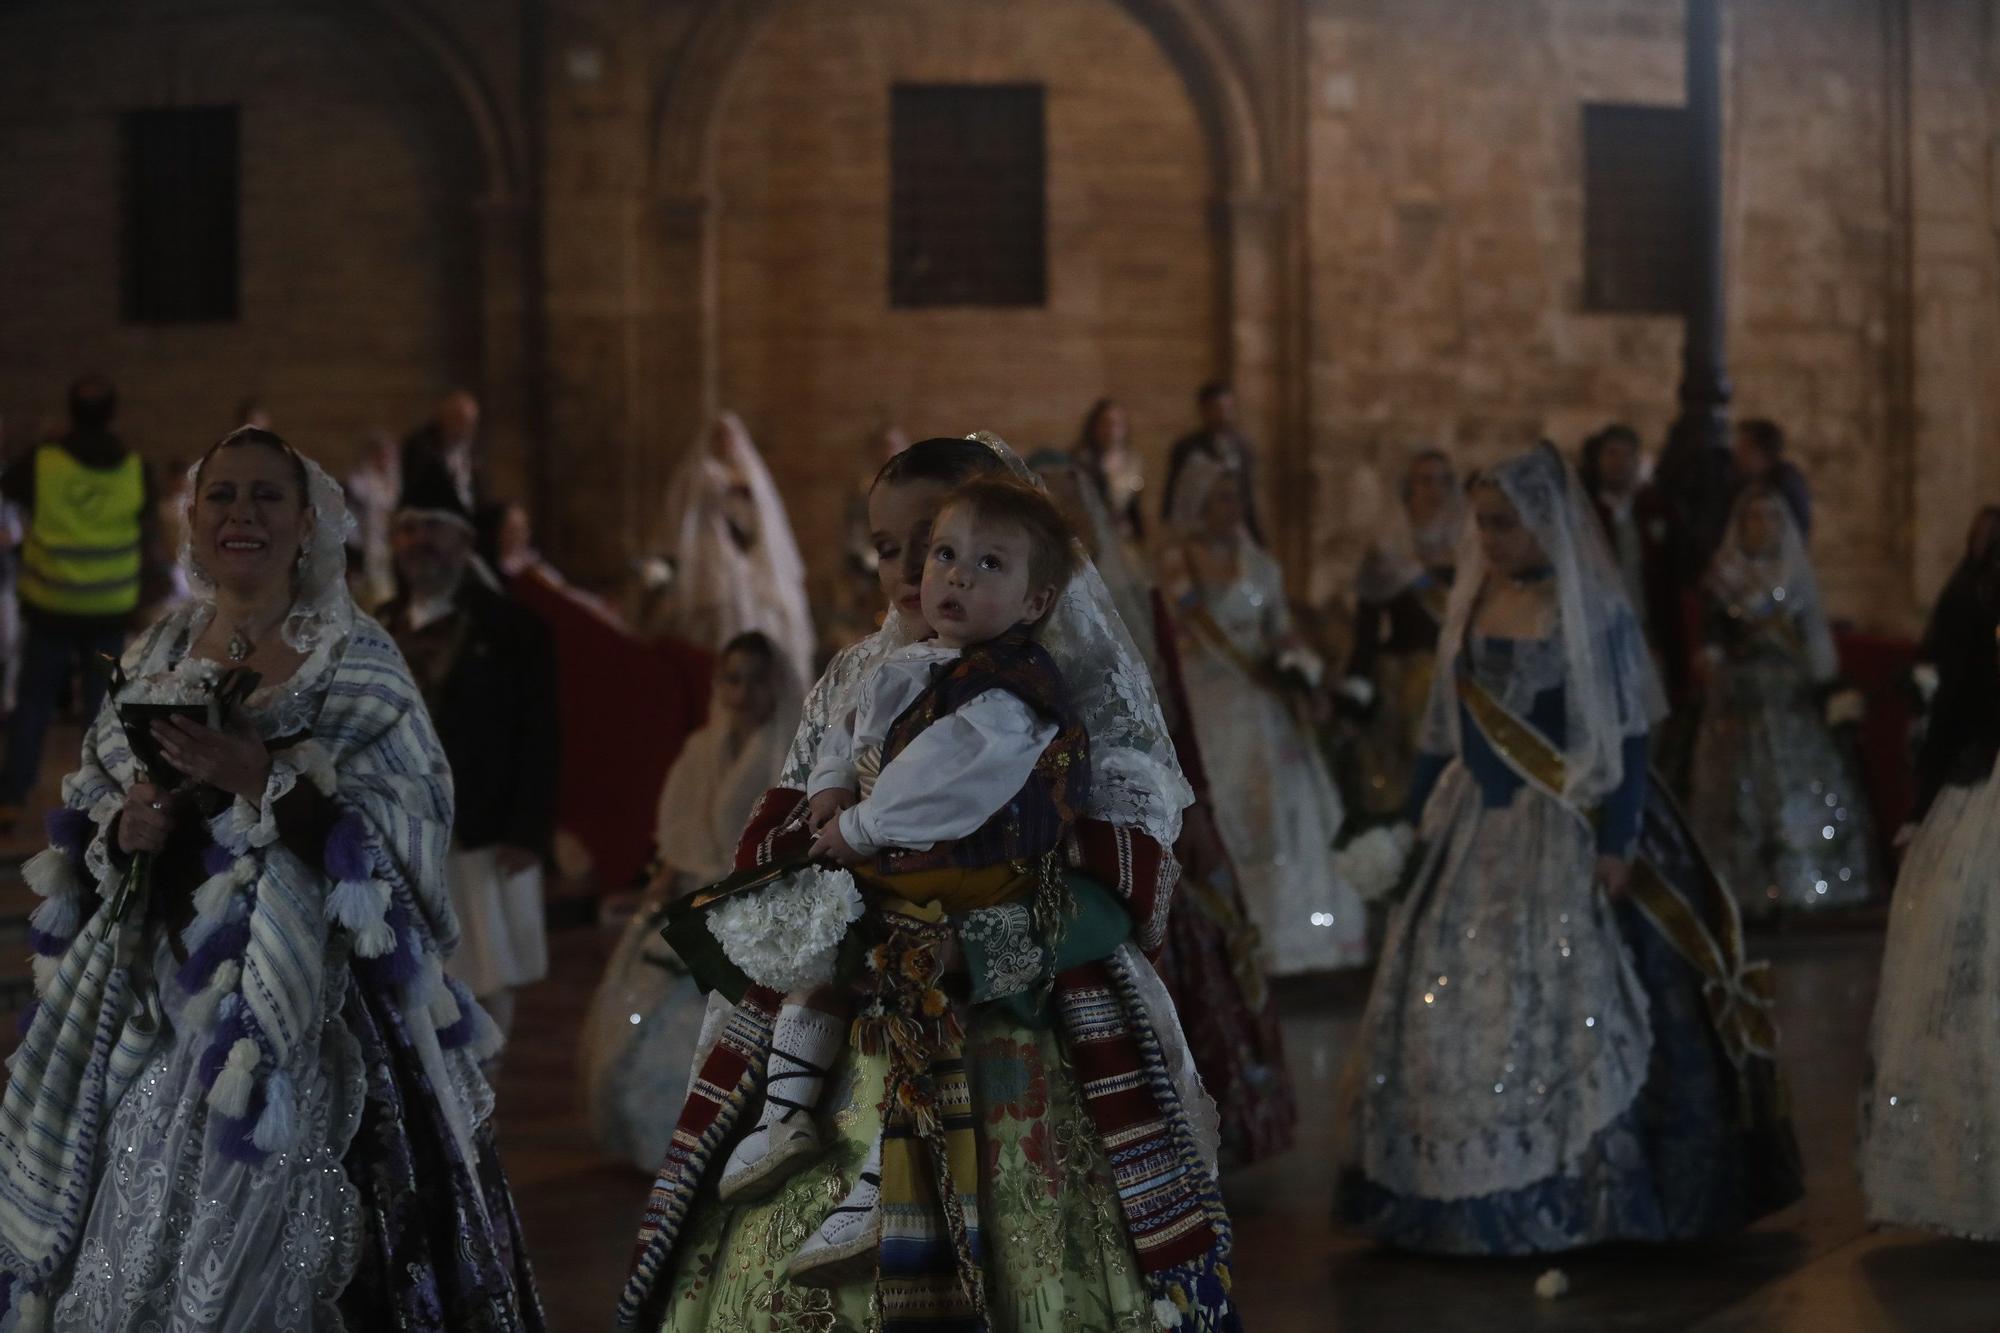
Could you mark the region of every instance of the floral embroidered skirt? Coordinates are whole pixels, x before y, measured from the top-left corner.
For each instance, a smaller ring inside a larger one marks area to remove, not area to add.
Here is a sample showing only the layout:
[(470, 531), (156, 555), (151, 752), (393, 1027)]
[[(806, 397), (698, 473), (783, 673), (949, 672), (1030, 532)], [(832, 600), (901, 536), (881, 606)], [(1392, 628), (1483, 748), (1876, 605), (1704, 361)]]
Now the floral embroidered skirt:
[[(997, 1005), (974, 1010), (965, 1047), (979, 1158), (979, 1194), (992, 1333), (1151, 1333), (1158, 1325), (1129, 1241), (1109, 1168), (1054, 1030), (1025, 1025)], [(825, 1146), (820, 1156), (795, 1174), (776, 1195), (755, 1204), (723, 1205), (707, 1192), (688, 1216), (662, 1328), (697, 1333), (856, 1333), (874, 1326), (872, 1279), (828, 1290), (793, 1285), (783, 1279), (784, 1265), (846, 1194), (880, 1128), (886, 1062), (848, 1049), (836, 1063), (817, 1114)]]

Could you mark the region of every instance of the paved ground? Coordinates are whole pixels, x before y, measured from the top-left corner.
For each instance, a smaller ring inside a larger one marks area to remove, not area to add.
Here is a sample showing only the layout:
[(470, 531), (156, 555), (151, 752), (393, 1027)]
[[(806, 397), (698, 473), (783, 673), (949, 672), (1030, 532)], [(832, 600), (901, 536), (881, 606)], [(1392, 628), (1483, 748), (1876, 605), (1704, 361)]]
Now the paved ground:
[[(1821, 1333), (2000, 1331), (2000, 1248), (1867, 1228), (1853, 1171), (1851, 1145), (1880, 940), (1877, 930), (1866, 928), (1762, 939), (1758, 947), (1778, 964), (1786, 1048), (1809, 1179), (1808, 1198), (1741, 1238), (1696, 1247), (1617, 1249), (1562, 1258), (1573, 1288), (1565, 1301), (1539, 1302), (1531, 1286), (1546, 1262), (1435, 1260), (1393, 1255), (1334, 1231), (1326, 1215), (1332, 1181), (1329, 1121), (1307, 1110), (1301, 1145), (1287, 1156), (1234, 1176), (1225, 1183), (1238, 1229), (1238, 1287), (1251, 1333), (1328, 1333), (1335, 1330), (1700, 1330), (1705, 1333), (1775, 1330)], [(503, 1142), (556, 1330), (604, 1328), (646, 1181), (592, 1152), (574, 1101), (574, 1036), (608, 940), (591, 928), (558, 935), (554, 978), (523, 1000), (518, 1045), (502, 1079)], [(1358, 985), (1303, 981), (1283, 987), (1290, 1055), (1307, 1108), (1325, 1105), (1361, 1004)]]

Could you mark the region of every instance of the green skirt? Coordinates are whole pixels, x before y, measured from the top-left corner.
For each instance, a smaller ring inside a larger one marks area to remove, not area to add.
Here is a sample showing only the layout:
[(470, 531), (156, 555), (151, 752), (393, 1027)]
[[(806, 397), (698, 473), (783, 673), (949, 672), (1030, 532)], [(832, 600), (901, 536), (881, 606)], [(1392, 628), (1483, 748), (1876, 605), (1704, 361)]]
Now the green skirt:
[[(992, 1333), (1153, 1333), (1159, 1326), (1126, 1231), (1111, 1173), (1054, 1028), (1027, 1026), (1003, 1006), (977, 1006), (970, 1017), (965, 1052), (979, 1156), (979, 1197)], [(781, 1277), (786, 1263), (848, 1191), (880, 1128), (886, 1061), (849, 1050), (836, 1062), (817, 1113), (826, 1149), (773, 1196), (753, 1204), (724, 1205), (707, 1189), (686, 1220), (662, 1329), (693, 1333), (861, 1333), (875, 1326), (872, 1278), (831, 1290), (792, 1285)]]

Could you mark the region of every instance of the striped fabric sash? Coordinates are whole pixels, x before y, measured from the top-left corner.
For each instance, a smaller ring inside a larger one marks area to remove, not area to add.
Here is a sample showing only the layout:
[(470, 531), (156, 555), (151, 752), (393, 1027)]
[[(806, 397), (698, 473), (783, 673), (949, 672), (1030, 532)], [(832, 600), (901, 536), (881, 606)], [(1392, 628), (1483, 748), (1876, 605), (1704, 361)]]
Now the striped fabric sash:
[(1082, 1088), (1084, 1102), (1109, 1159), (1128, 1229), (1143, 1270), (1151, 1273), (1198, 1260), (1215, 1247), (1216, 1239), (1203, 1204), (1208, 1175), (1198, 1162), (1188, 1160), (1174, 1132), (1173, 1109), (1158, 1101), (1124, 1005), (1120, 1001), (1109, 969), (1100, 961), (1078, 966), (1057, 976), (1056, 990), (1068, 1054)]
[(660, 1314), (657, 1301), (666, 1294), (669, 1265), (690, 1208), (704, 1180), (718, 1145), (728, 1141), (745, 1107), (762, 1086), (781, 994), (753, 985), (738, 1002), (688, 1090), (682, 1110), (644, 1211), (629, 1275), (616, 1310), (617, 1328), (634, 1329), (656, 1327)]
[(986, 1328), (986, 1308), (978, 1187), (978, 1161), (964, 1051), (964, 1030), (955, 1005), (942, 989), (943, 954), (954, 929), (942, 913), (894, 902), (877, 917), (884, 935), (870, 948), (851, 1036), (857, 1051), (889, 1062), (883, 1100), (882, 1231), (878, 1285), (885, 1333)]

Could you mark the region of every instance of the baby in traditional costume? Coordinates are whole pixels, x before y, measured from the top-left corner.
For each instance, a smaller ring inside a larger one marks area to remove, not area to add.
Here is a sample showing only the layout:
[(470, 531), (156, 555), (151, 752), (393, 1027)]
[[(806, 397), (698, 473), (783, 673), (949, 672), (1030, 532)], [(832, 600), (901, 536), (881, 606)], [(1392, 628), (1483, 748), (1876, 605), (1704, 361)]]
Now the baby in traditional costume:
[[(1042, 492), (1012, 479), (980, 478), (956, 490), (936, 517), (921, 584), (922, 613), (934, 636), (889, 654), (862, 684), (853, 713), (826, 742), (808, 785), (813, 858), (855, 868), (864, 887), (894, 910), (951, 914), (1029, 899), (1044, 914), (1040, 893), (1064, 893), (1057, 854), (1083, 808), (1090, 782), (1088, 738), (1071, 711), (1056, 663), (1034, 635), (1078, 566), (1074, 541), (1059, 511)], [(822, 1144), (812, 1113), (848, 1031), (849, 992), (835, 981), (840, 944), (863, 907), (853, 876), (813, 867), (717, 907), (708, 926), (749, 979), (787, 993), (775, 1026), (762, 1116), (731, 1153), (718, 1188), (724, 1200), (760, 1197), (814, 1157)], [(876, 1140), (849, 1194), (792, 1260), (788, 1277), (812, 1284), (838, 1281), (879, 1244), (882, 1143)]]

